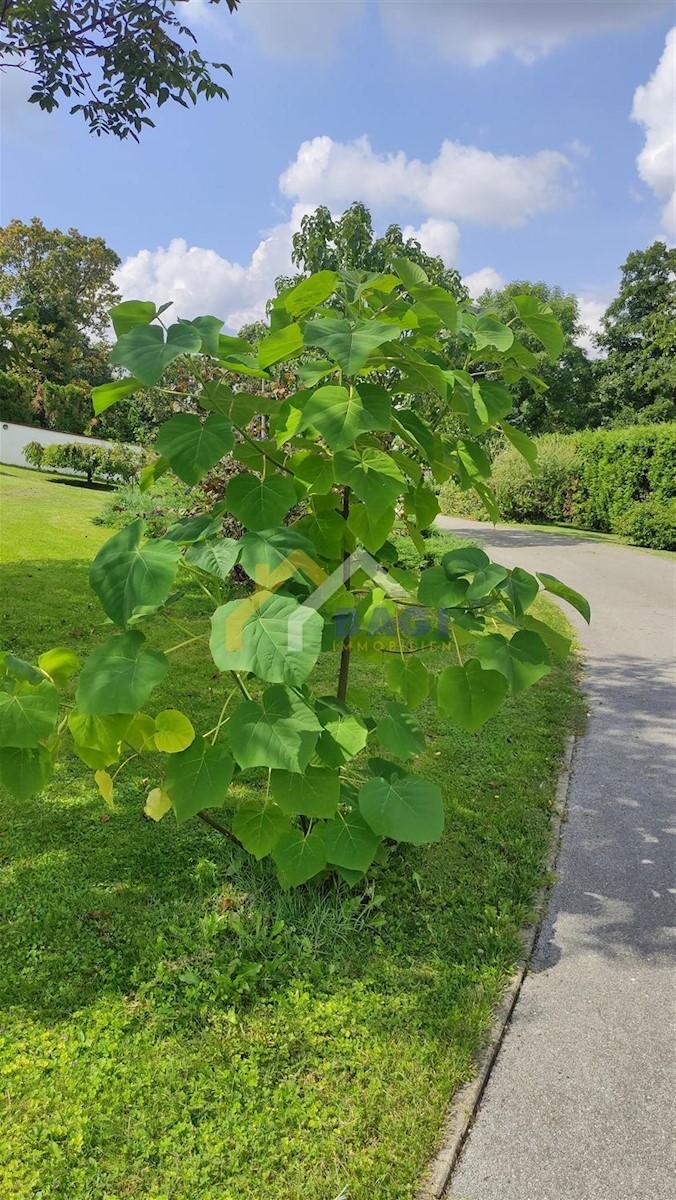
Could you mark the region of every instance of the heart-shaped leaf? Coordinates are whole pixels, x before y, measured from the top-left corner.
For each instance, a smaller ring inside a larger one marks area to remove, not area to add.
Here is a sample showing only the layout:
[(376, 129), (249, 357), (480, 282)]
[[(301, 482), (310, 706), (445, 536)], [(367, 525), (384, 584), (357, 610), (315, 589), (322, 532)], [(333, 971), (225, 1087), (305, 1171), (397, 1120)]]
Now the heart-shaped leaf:
[(393, 656), (388, 658), (385, 669), (386, 679), (389, 687), (408, 708), (415, 708), (428, 696), (430, 685), (430, 675), (424, 664), (414, 654), (409, 654), (402, 658)]
[(96, 556), (90, 570), (89, 581), (107, 615), (117, 624), (125, 627), (137, 609), (152, 609), (160, 607), (167, 599), (175, 583), (180, 553), (179, 545), (165, 539), (142, 541), (146, 528), (145, 521), (137, 520), (124, 528), (105, 543)]
[(324, 574), (315, 562), (316, 551), (313, 543), (297, 529), (292, 527), (281, 527), (264, 530), (247, 532), (242, 538), (240, 544), (240, 562), (242, 567), (259, 588), (274, 590), (290, 577), (303, 583), (309, 578), (311, 585), (316, 586), (323, 580)]
[(234, 539), (218, 537), (197, 544), (189, 547), (185, 555), (185, 562), (221, 580), (228, 578), (238, 559), (240, 550), (240, 543)]
[(357, 374), (366, 364), (372, 352), (387, 341), (397, 338), (401, 332), (397, 326), (376, 320), (366, 321), (358, 321), (353, 324), (345, 318), (325, 318), (319, 321), (307, 322), (304, 333), (305, 346), (317, 346), (326, 351), (349, 377)]
[(476, 659), (472, 659), (462, 666), (449, 666), (439, 676), (437, 682), (437, 699), (439, 708), (454, 720), (461, 728), (471, 732), (477, 731), (500, 707), (508, 691), (508, 685), (504, 675), (495, 670), (484, 669)]
[(129, 377), (119, 380), (111, 381), (92, 389), (92, 401), (95, 414), (100, 415), (120, 399), (133, 393), (143, 387), (141, 381), (133, 377)]
[(552, 575), (545, 573), (538, 573), (538, 578), (547, 591), (565, 600), (575, 608), (583, 617), (585, 621), (589, 624), (591, 620), (591, 611), (589, 603), (585, 597)]
[(235, 813), (232, 825), (232, 831), (241, 842), (246, 850), (259, 860), (268, 855), (282, 835), (290, 831), (291, 827), (289, 820), (275, 803), (264, 804), (252, 799), (242, 804)]
[(508, 682), (512, 691), (516, 694), (531, 686), (551, 670), (549, 653), (542, 639), (534, 632), (523, 630), (514, 634), (510, 640), (499, 634), (492, 634), (480, 639), (476, 651), (478, 659), (486, 670), (492, 670), (500, 672)]
[(244, 472), (233, 477), (227, 487), (226, 498), (229, 509), (236, 519), (247, 528), (253, 530), (264, 530), (280, 525), (288, 512), (297, 503), (297, 494), (290, 476), (278, 474), (270, 475), (264, 479)]
[(176, 323), (168, 328), (166, 342), (163, 329), (159, 325), (138, 324), (120, 336), (110, 355), (110, 362), (126, 367), (144, 386), (153, 387), (160, 380), (167, 366), (181, 355), (199, 352), (203, 341), (198, 330), (187, 324)]
[(322, 728), (314, 711), (295, 693), (284, 687), (277, 685), (269, 688), (264, 692), (260, 702), (244, 701), (233, 713), (228, 726), (228, 734), (233, 754), (242, 769), (260, 766), (302, 774), (309, 764)]
[(564, 344), (564, 334), (554, 316), (550, 306), (529, 295), (513, 296), (513, 302), (523, 322), (545, 348), (552, 362), (556, 362), (562, 352)]
[(359, 811), (353, 809), (344, 813), (326, 823), (323, 828), (323, 839), (326, 856), (329, 863), (350, 870), (366, 871), (372, 864), (380, 844), (380, 840), (367, 823)]
[(316, 662), (322, 647), (323, 619), (315, 609), (302, 605), (292, 597), (256, 591), (252, 596), (220, 606), (213, 614), (210, 647), (215, 664), (222, 671), (234, 670), (250, 672), (269, 682), (300, 686), (306, 679)]
[(165, 710), (157, 715), (154, 723), (155, 727), (154, 740), (157, 749), (163, 752), (174, 754), (185, 750), (191, 745), (195, 738), (195, 731), (191, 722), (184, 714), (177, 710)]
[(309, 834), (305, 835), (300, 830), (292, 828), (277, 841), (272, 850), (272, 858), (275, 863), (280, 882), (284, 888), (295, 887), (307, 881), (324, 869), (327, 861), (323, 843), (322, 830), (321, 826), (315, 826)]
[(167, 763), (165, 787), (170, 797), (179, 824), (203, 809), (223, 806), (234, 770), (234, 760), (224, 745), (213, 745), (204, 737), (196, 738), (188, 748), (171, 756)]
[(111, 638), (89, 656), (81, 673), (75, 700), (80, 711), (86, 715), (100, 715), (126, 713), (133, 714), (143, 707), (155, 686), (164, 678), (170, 664), (162, 652), (149, 649), (142, 633), (136, 629)]
[(437, 841), (442, 836), (444, 825), (444, 812), (442, 795), (438, 786), (420, 777), (408, 775), (401, 777), (393, 777), (388, 780), (381, 777), (370, 779), (359, 791), (359, 810), (375, 834), (418, 845)]
[(386, 716), (378, 722), (377, 731), (377, 737), (381, 745), (398, 759), (405, 760), (413, 755), (422, 753), (425, 748), (425, 737), (422, 729), (417, 719), (407, 708), (398, 703), (389, 703), (386, 707)]
[(26, 748), (36, 747), (40, 741), (48, 737), (54, 732), (60, 701), (59, 693), (51, 682), (44, 680), (36, 686), (13, 694), (0, 691), (0, 746), (8, 746)]
[(42, 746), (34, 748), (0, 747), (0, 785), (4, 786), (17, 800), (24, 801), (46, 786), (53, 772), (54, 762), (52, 755)]
[(357, 391), (338, 385), (329, 384), (315, 390), (303, 406), (303, 419), (304, 427), (310, 425), (319, 432), (332, 450), (339, 451), (351, 446), (359, 434), (367, 430), (367, 418), (363, 403)]
[(211, 413), (204, 422), (194, 413), (178, 413), (160, 428), (155, 445), (156, 451), (168, 461), (176, 475), (190, 485), (200, 481), (214, 465), (233, 448), (232, 426), (227, 418), (217, 413)]
[(285, 771), (273, 771), (271, 775), (271, 789), (272, 795), (282, 812), (289, 815), (301, 815), (311, 818), (330, 818), (335, 815), (340, 797), (340, 778), (338, 772), (322, 768), (308, 767), (304, 775), (300, 777)]

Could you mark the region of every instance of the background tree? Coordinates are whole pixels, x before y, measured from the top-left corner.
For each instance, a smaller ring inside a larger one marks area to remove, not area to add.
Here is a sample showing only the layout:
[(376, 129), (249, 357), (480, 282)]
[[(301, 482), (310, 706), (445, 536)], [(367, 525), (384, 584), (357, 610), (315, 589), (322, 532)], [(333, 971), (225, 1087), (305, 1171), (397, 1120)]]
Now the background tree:
[(532, 434), (560, 431), (566, 432), (599, 424), (599, 413), (593, 365), (585, 352), (575, 341), (583, 332), (577, 296), (545, 283), (516, 280), (497, 290), (485, 290), (479, 301), (480, 307), (493, 309), (499, 318), (506, 322), (514, 318), (513, 296), (530, 295), (549, 306), (564, 333), (564, 344), (561, 358), (553, 364), (532, 333), (524, 333), (522, 340), (536, 360), (531, 370), (547, 385), (547, 390), (535, 391), (527, 380), (521, 379), (511, 385), (514, 401), (513, 423)]
[(596, 343), (607, 356), (598, 368), (600, 396), (605, 419), (624, 424), (651, 419), (676, 420), (676, 249), (669, 249), (664, 242), (656, 241), (645, 250), (632, 252), (623, 265), (619, 294), (606, 311)]
[[(226, 88), (213, 77), (216, 71), (232, 73), (228, 64), (206, 60), (198, 50), (194, 34), (175, 13), (179, 0), (147, 0), (143, 3), (131, 3), (127, 0), (5, 0), (0, 9), (0, 62), (5, 66), (21, 69), (35, 76), (29, 100), (49, 112), (59, 106), (59, 97), (76, 100), (69, 111), (82, 114), (92, 132), (137, 138), (143, 127), (154, 125), (147, 111), (171, 99), (184, 107), (200, 98), (228, 98)], [(237, 9), (240, 0), (225, 0), (231, 13)]]
[(356, 201), (335, 221), (327, 207), (321, 206), (312, 213), (303, 217), (300, 230), (293, 236), (292, 262), (301, 269), (299, 275), (290, 278), (282, 277), (276, 281), (278, 292), (292, 285), (305, 275), (322, 270), (350, 270), (380, 272), (389, 271), (394, 259), (404, 256), (421, 267), (432, 284), (443, 287), (460, 300), (467, 299), (468, 293), (457, 270), (447, 267), (441, 257), (428, 255), (415, 238), (404, 239), (400, 226), (392, 223), (381, 238), (375, 238), (371, 213), (364, 203)]
[(120, 299), (112, 276), (120, 261), (116, 253), (100, 238), (87, 237), (74, 228), (65, 233), (47, 229), (41, 220), (34, 218), (27, 224), (15, 219), (0, 230), (0, 309), (3, 313), (3, 342), (14, 347), (12, 368), (24, 375), (57, 384), (83, 383), (96, 384), (108, 378), (107, 348), (103, 343), (108, 324), (107, 310)]

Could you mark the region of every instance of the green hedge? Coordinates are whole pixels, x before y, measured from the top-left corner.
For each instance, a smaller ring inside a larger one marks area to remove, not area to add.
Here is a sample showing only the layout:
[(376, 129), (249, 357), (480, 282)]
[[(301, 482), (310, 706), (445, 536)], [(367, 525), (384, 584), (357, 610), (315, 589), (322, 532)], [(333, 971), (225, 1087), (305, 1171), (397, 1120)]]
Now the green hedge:
[(96, 476), (111, 479), (121, 479), (126, 482), (137, 478), (143, 464), (143, 457), (139, 452), (123, 446), (115, 447), (108, 447), (76, 442), (72, 443), (61, 443), (40, 447), (38, 443), (31, 442), (24, 449), (24, 457), (33, 465), (50, 469), (66, 469), (86, 476), (88, 483)]
[[(661, 549), (676, 549), (673, 512), (676, 507), (676, 423), (666, 423), (611, 430), (597, 430), (565, 435), (547, 435), (537, 439), (539, 472), (534, 477), (522, 458), (511, 446), (499, 451), (494, 460), (493, 479), (499, 510), (505, 519), (537, 523), (569, 523), (577, 527), (617, 533), (638, 544)], [(475, 498), (450, 482), (442, 487), (439, 499), (444, 514), (488, 519)]]

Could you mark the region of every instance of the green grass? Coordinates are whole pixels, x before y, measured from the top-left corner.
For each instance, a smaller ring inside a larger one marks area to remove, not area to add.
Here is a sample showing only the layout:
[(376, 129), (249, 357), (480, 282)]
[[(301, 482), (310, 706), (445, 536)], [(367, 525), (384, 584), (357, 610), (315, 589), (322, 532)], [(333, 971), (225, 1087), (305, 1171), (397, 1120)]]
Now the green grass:
[[(141, 817), (146, 783), (132, 763), (121, 777), (116, 811), (108, 815), (85, 767), (73, 758), (62, 764), (46, 794), (21, 805), (3, 796), (0, 823), (2, 944), (0, 1064), (3, 1112), (0, 1151), (0, 1194), (20, 1200), (332, 1200), (346, 1187), (352, 1200), (403, 1200), (411, 1195), (437, 1140), (450, 1094), (467, 1078), (507, 975), (520, 951), (518, 928), (528, 916), (549, 836), (551, 808), (564, 739), (581, 714), (573, 668), (561, 668), (497, 717), (480, 737), (454, 731), (431, 707), (422, 709), (430, 747), (415, 769), (432, 775), (444, 789), (448, 822), (442, 843), (397, 851), (367, 886), (354, 892), (332, 883), (282, 894), (265, 862), (257, 865), (199, 822), (151, 824)], [(100, 497), (2, 468), (3, 524), (0, 615), (4, 646), (26, 656), (61, 641), (85, 655), (107, 632), (86, 585), (87, 561), (104, 532), (88, 524)], [(220, 706), (218, 681), (204, 654), (185, 649), (156, 706), (179, 705), (204, 727), (215, 722)], [(355, 683), (370, 688), (376, 715), (387, 697), (374, 665), (356, 660)], [(327, 686), (336, 664), (328, 659), (322, 669)], [(195, 601), (188, 601), (187, 619), (199, 621)]]

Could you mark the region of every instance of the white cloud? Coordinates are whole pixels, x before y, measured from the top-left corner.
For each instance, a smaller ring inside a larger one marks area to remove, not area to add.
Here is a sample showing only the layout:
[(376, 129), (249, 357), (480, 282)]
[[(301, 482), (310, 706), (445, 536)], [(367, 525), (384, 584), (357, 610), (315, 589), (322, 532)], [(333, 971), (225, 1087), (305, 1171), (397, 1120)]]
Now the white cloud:
[(676, 238), (676, 26), (667, 35), (664, 51), (655, 71), (647, 83), (638, 87), (634, 95), (631, 117), (645, 129), (645, 144), (637, 159), (638, 172), (641, 178), (652, 190), (659, 199), (665, 201), (662, 213), (662, 226), (670, 237)]
[(458, 227), (454, 222), (436, 218), (428, 218), (417, 229), (412, 225), (405, 226), (402, 230), (402, 235), (405, 240), (412, 238), (417, 241), (425, 252), (433, 256), (440, 256), (445, 264), (450, 267), (457, 263), (459, 255), (460, 233)]
[(445, 139), (436, 158), (428, 162), (410, 158), (402, 151), (379, 156), (372, 148), (366, 135), (351, 142), (337, 142), (324, 135), (302, 143), (294, 162), (280, 176), (280, 189), (287, 197), (312, 207), (321, 203), (342, 207), (358, 197), (377, 210), (396, 208), (421, 211), (431, 217), (510, 226), (522, 225), (529, 217), (562, 205), (570, 196), (570, 161), (559, 151), (543, 150), (529, 156), (500, 155)]
[(324, 57), (335, 49), (344, 32), (354, 24), (364, 8), (364, 0), (292, 0), (246, 0), (237, 14), (236, 20), (253, 32), (262, 50), (273, 58), (300, 58), (320, 55)]
[[(407, 3), (381, 0), (378, 6), (383, 29), (406, 51), (423, 49), (426, 55), (431, 52), (449, 59), (459, 59), (479, 68), (505, 52), (527, 63), (576, 38), (607, 32), (612, 33), (641, 25), (673, 7), (670, 0), (411, 0)], [(331, 53), (347, 30), (355, 26), (366, 8), (362, 0), (246, 0), (237, 16), (237, 22), (251, 29), (263, 51), (275, 57), (303, 57)]]
[(589, 293), (578, 294), (578, 300), (580, 319), (585, 331), (576, 339), (577, 344), (584, 349), (591, 358), (600, 358), (600, 353), (593, 340), (593, 335), (600, 331), (602, 318), (612, 298), (610, 290), (600, 291)]
[(386, 31), (407, 49), (418, 43), (446, 58), (463, 60), (474, 66), (482, 66), (504, 53), (509, 53), (528, 63), (550, 52), (554, 47), (579, 37), (631, 28), (669, 9), (669, 0), (514, 0), (416, 0), (415, 4), (392, 3), (383, 0), (380, 7), (382, 23)]
[(463, 282), (467, 288), (472, 299), (477, 299), (487, 290), (498, 290), (504, 287), (507, 281), (497, 270), (491, 267), (484, 267), (463, 277)]
[(116, 281), (124, 299), (152, 299), (158, 304), (171, 299), (174, 303), (169, 316), (190, 318), (210, 313), (224, 318), (229, 329), (237, 331), (244, 323), (264, 317), (266, 302), (274, 292), (274, 280), (278, 275), (293, 272), (290, 256), (292, 234), (298, 226), (303, 209), (296, 209), (289, 222), (278, 225), (259, 243), (247, 263), (231, 262), (212, 250), (187, 244), (183, 238), (173, 239), (167, 248), (145, 249), (126, 259), (116, 273)]

